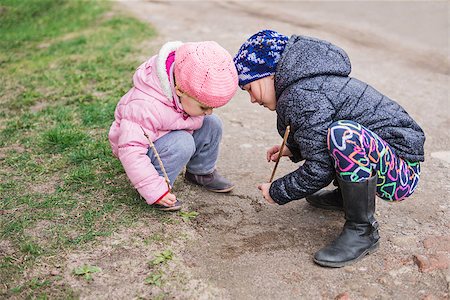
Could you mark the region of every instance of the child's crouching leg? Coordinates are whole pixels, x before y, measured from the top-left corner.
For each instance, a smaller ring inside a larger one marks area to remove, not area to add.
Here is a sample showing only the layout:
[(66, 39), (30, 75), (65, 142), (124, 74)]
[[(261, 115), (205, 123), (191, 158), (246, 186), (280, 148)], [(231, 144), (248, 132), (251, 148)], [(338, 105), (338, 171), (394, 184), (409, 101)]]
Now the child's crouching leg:
[(366, 139), (365, 128), (359, 124), (351, 121), (339, 121), (332, 124), (329, 128), (327, 141), (330, 154), (335, 163), (336, 174), (346, 220), (341, 234), (327, 246), (323, 248), (314, 255), (314, 261), (320, 265), (330, 267), (341, 267), (352, 264), (378, 249), (379, 243), (378, 224), (374, 216), (375, 212), (375, 203), (377, 187), (377, 176), (371, 164), (370, 151), (372, 144)]
[[(154, 142), (155, 147), (163, 163), (171, 184), (173, 186), (176, 178), (195, 152), (195, 144), (192, 135), (186, 131), (179, 130), (175, 131), (171, 131)], [(153, 164), (160, 175), (160, 176), (164, 176), (155, 155), (151, 149), (149, 149), (148, 154)]]
[(328, 134), (328, 148), (335, 163), (338, 184), (340, 188), (346, 220), (342, 232), (335, 240), (315, 254), (314, 261), (322, 266), (335, 267), (342, 267), (358, 261), (378, 248), (379, 244), (378, 224), (375, 218), (375, 200), (377, 195), (386, 200), (400, 200), (409, 196), (414, 190), (417, 184), (420, 173), (420, 163), (409, 163), (397, 157), (389, 145), (374, 133), (357, 123), (343, 120), (334, 123), (330, 126)]
[(331, 156), (334, 161), (337, 175), (347, 181), (356, 182), (360, 182), (369, 178), (376, 173), (378, 175), (377, 190), (377, 195), (384, 200), (391, 201), (397, 201), (404, 200), (412, 194), (417, 186), (420, 175), (420, 164), (408, 162), (397, 156), (389, 144), (372, 131), (355, 122), (347, 120), (341, 120), (331, 124), (328, 131), (328, 148)]
[(187, 180), (203, 187), (210, 191), (222, 193), (231, 191), (234, 187), (234, 184), (219, 174), (215, 167), (217, 161), (222, 134), (222, 121), (215, 115), (209, 115), (204, 118), (203, 126), (199, 130), (194, 131), (193, 136), (196, 148), (196, 151), (187, 165), (186, 176), (185, 176)]
[[(359, 133), (362, 127), (355, 122), (342, 120), (334, 122), (328, 127), (327, 145), (330, 155), (334, 162), (336, 174), (347, 181), (357, 181), (366, 179), (370, 177), (373, 170), (358, 166), (359, 161), (355, 161), (355, 157), (353, 153), (353, 149), (356, 144), (359, 144), (359, 135), (353, 134), (354, 129)], [(324, 189), (306, 197), (306, 201), (314, 207), (329, 210), (343, 210), (343, 201), (341, 191), (338, 185), (337, 189), (331, 190)], [(356, 160), (368, 160), (356, 157)], [(357, 150), (356, 154), (361, 155)]]
[(214, 171), (219, 152), (219, 146), (221, 141), (223, 125), (219, 117), (213, 114), (211, 115), (205, 116), (202, 127), (193, 133), (193, 137), (196, 149), (194, 154), (187, 165), (187, 169), (190, 173), (203, 175), (212, 173)]
[(397, 157), (390, 148), (388, 144), (386, 154), (381, 157), (381, 165), (386, 167), (378, 169), (377, 173), (379, 178), (377, 186), (377, 195), (382, 199), (388, 201), (401, 201), (411, 196), (417, 187), (420, 177), (420, 162), (411, 163), (401, 158)]
[(373, 163), (379, 159), (378, 157), (372, 158), (370, 152), (372, 147), (378, 145), (373, 145), (367, 130), (361, 125), (355, 122), (347, 120), (341, 120), (331, 124), (328, 130), (327, 141), (328, 149), (333, 160), (337, 174), (343, 179), (347, 181), (356, 182), (363, 181), (371, 177), (373, 172)]

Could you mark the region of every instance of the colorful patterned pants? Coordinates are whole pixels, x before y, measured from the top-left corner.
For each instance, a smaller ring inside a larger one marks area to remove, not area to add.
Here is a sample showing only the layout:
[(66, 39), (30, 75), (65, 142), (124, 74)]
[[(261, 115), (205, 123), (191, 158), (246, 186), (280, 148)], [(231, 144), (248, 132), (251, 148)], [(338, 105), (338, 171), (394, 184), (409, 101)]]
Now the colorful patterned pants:
[(376, 172), (378, 176), (377, 187), (377, 195), (381, 198), (388, 201), (398, 201), (403, 200), (412, 194), (418, 185), (420, 174), (420, 166), (419, 162), (409, 162), (401, 158), (397, 157), (389, 145), (376, 134), (356, 122), (346, 120), (342, 120), (333, 123), (329, 126), (327, 141), (330, 154), (334, 161), (336, 171), (342, 179), (353, 182), (357, 182), (365, 180), (370, 177)]

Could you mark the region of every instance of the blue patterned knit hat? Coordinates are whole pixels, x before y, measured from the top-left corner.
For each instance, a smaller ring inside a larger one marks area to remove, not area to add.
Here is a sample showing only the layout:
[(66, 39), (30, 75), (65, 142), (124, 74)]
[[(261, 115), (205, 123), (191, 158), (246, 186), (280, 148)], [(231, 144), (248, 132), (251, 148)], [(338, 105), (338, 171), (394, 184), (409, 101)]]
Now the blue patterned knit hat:
[(275, 69), (289, 38), (286, 36), (271, 30), (262, 30), (250, 37), (240, 48), (234, 59), (239, 78), (239, 85), (243, 90), (243, 86), (255, 80), (275, 74)]

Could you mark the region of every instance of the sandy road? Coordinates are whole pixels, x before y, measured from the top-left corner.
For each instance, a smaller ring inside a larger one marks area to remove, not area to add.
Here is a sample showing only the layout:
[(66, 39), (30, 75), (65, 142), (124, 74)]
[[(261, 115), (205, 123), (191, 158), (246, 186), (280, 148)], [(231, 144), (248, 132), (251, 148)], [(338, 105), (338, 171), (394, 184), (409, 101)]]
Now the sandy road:
[[(279, 143), (280, 139), (275, 130), (275, 114), (249, 103), (247, 95), (240, 91), (230, 104), (216, 111), (224, 121), (225, 131), (219, 166), (221, 171), (239, 184), (231, 195), (212, 195), (195, 189), (195, 198), (187, 201), (189, 208), (201, 212), (194, 225), (197, 235), (196, 240), (189, 244), (182, 256), (195, 276), (220, 291), (221, 298), (240, 299), (304, 299), (333, 298), (341, 292), (348, 292), (351, 299), (421, 299), (427, 296), (439, 298), (449, 297), (450, 270), (444, 268), (422, 273), (413, 261), (413, 255), (437, 255), (448, 262), (450, 258), (450, 247), (425, 248), (423, 241), (434, 237), (450, 239), (449, 166), (449, 66), (448, 25), (449, 7), (447, 2), (295, 2), (273, 1), (260, 2), (156, 1), (123, 1), (116, 4), (155, 26), (160, 36), (149, 48), (150, 56), (167, 40), (189, 41), (216, 40), (233, 54), (244, 40), (259, 29), (270, 28), (286, 34), (302, 34), (326, 39), (340, 46), (348, 52), (353, 66), (352, 76), (368, 82), (400, 103), (418, 122), (427, 134), (426, 155), (420, 187), (412, 199), (397, 205), (391, 205), (378, 199), (378, 218), (381, 225), (382, 244), (379, 251), (354, 266), (338, 269), (323, 269), (313, 264), (311, 255), (338, 234), (342, 225), (342, 217), (339, 213), (325, 212), (309, 207), (303, 200), (296, 201), (282, 207), (270, 207), (263, 204), (255, 185), (268, 179), (272, 167), (263, 160), (266, 147)], [(296, 167), (283, 160), (277, 174), (280, 175)]]

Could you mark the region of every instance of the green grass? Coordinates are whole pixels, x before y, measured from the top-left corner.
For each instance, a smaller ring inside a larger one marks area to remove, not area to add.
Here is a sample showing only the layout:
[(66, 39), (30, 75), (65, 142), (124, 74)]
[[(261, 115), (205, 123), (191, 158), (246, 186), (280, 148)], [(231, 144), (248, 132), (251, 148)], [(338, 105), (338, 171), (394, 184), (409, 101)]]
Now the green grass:
[(155, 32), (145, 24), (111, 10), (111, 2), (66, 0), (0, 0), (0, 108), (0, 239), (8, 251), (0, 256), (0, 298), (8, 297), (45, 299), (50, 298), (77, 298), (76, 294), (66, 285), (61, 277), (44, 274), (38, 277), (29, 278), (30, 271), (41, 261), (50, 262), (65, 251), (82, 247), (102, 236), (107, 236), (120, 226), (128, 226), (143, 216), (164, 222), (168, 217), (148, 207), (131, 187), (118, 160), (112, 156), (107, 136), (117, 102), (130, 86), (132, 74), (140, 62), (135, 58), (146, 53), (141, 42), (154, 38)]

